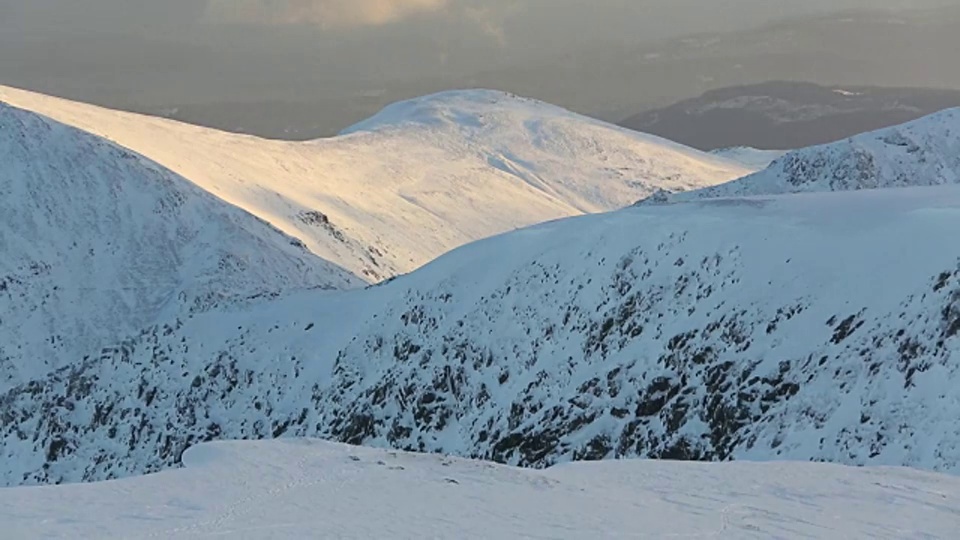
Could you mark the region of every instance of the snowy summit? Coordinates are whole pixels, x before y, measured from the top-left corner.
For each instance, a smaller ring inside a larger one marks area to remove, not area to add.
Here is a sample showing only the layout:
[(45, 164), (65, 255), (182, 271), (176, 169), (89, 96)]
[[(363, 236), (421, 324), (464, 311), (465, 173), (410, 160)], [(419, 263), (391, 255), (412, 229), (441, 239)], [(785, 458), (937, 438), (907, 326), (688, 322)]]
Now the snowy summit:
[(855, 136), (842, 141), (793, 151), (775, 159), (768, 168), (735, 181), (668, 196), (669, 201), (678, 202), (700, 199), (793, 193), (801, 193), (954, 184), (960, 183), (960, 108), (945, 110), (905, 124)]
[(160, 321), (303, 288), (345, 288), (363, 283), (348, 272), (308, 252), (300, 242), (143, 157), (93, 135), (0, 102), (0, 348), (0, 390), (51, 371)]
[(185, 177), (204, 190), (263, 219), (301, 242), (317, 255), (348, 270), (367, 282), (377, 282), (412, 270), (461, 245), (510, 230), (558, 218), (622, 208), (658, 189), (685, 190), (717, 184), (756, 171), (735, 162), (580, 116), (553, 106), (499, 92), (479, 90), (447, 92), (393, 105), (375, 117), (348, 130), (344, 136), (307, 142), (273, 141), (197, 127), (169, 120), (110, 110), (0, 86), (0, 100), (103, 137), (147, 157)]

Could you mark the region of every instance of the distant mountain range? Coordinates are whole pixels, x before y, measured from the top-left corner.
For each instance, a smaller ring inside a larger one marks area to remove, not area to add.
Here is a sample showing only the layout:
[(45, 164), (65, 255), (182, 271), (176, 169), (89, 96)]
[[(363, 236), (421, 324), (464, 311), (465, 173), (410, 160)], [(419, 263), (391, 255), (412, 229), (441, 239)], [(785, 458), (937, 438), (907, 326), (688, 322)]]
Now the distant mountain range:
[[(960, 5), (954, 0), (940, 9), (917, 9), (935, 0), (899, 2), (904, 10), (873, 9), (784, 18), (784, 11), (836, 11), (838, 2), (816, 1), (821, 9), (799, 10), (781, 3), (752, 0), (772, 21), (759, 27), (733, 31), (721, 24), (716, 31), (663, 39), (630, 29), (624, 20), (619, 34), (605, 35), (603, 39), (543, 39), (521, 28), (505, 50), (487, 39), (482, 42), (423, 35), (388, 57), (381, 52), (391, 49), (391, 41), (355, 42), (318, 54), (332, 38), (291, 30), (267, 38), (241, 32), (234, 38), (209, 36), (197, 43), (113, 32), (100, 35), (30, 35), (25, 40), (0, 30), (0, 83), (82, 101), (150, 114), (224, 130), (288, 140), (305, 140), (331, 135), (375, 113), (389, 103), (450, 89), (493, 88), (536, 98), (607, 121), (617, 122), (639, 112), (664, 107), (715, 89), (774, 80), (807, 81), (823, 85), (902, 86), (960, 89), (960, 76), (954, 52), (960, 49)], [(732, 11), (715, 2), (659, 0), (661, 6), (676, 4), (675, 10), (732, 17)], [(561, 37), (550, 23), (555, 17), (536, 17), (543, 36)], [(861, 6), (877, 8), (876, 2), (856, 0)], [(177, 66), (177, 77), (164, 76), (171, 66)], [(719, 146), (750, 144), (730, 141), (714, 143)], [(318, 60), (325, 55), (336, 55), (332, 63)], [(222, 38), (219, 48), (208, 45)], [(444, 50), (460, 49), (449, 57)]]
[(960, 91), (948, 90), (854, 86), (821, 86), (810, 83), (777, 81), (752, 85), (731, 87), (710, 91), (697, 98), (686, 100), (665, 108), (640, 113), (621, 122), (623, 126), (642, 132), (655, 134), (704, 150), (741, 146), (763, 149), (794, 149), (836, 141), (859, 133), (903, 123), (947, 108), (960, 106)]

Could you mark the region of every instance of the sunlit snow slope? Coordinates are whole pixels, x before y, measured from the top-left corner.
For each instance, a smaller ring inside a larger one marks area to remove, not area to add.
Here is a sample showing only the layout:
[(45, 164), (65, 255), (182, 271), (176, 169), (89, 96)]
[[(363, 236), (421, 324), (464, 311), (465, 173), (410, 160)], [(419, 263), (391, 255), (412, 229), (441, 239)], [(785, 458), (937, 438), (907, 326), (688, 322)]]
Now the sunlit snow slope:
[(960, 526), (958, 478), (904, 469), (853, 469), (833, 465), (793, 463), (715, 465), (643, 461), (628, 461), (569, 465), (541, 471), (519, 469), (465, 460), (346, 447), (312, 440), (208, 444), (190, 449), (184, 458), (188, 468), (140, 478), (98, 484), (0, 490), (0, 518), (6, 539), (65, 538), (131, 539), (148, 538), (221, 538), (296, 539), (551, 538), (555, 539), (715, 537), (729, 539), (812, 538), (846, 540), (856, 539), (953, 538)]
[(204, 313), (184, 322), (150, 328), (93, 358), (0, 397), (0, 477), (8, 484), (95, 480), (154, 471), (176, 465), (187, 446), (214, 439), (316, 436), (345, 442), (460, 455), (538, 467), (571, 460), (641, 457), (693, 460), (815, 460), (861, 465), (904, 465), (960, 473), (960, 242), (960, 185), (721, 200), (643, 207), (552, 222), (464, 246), (413, 273), (368, 290), (300, 295), (225, 314)]
[(202, 188), (258, 216), (305, 243), (311, 251), (372, 282), (407, 272), (462, 244), (505, 231), (557, 218), (624, 207), (660, 188), (673, 191), (707, 186), (738, 178), (755, 170), (731, 161), (570, 113), (560, 108), (498, 92), (481, 90), (450, 92), (396, 104), (340, 137), (303, 143), (266, 140), (187, 125), (168, 120), (108, 110), (0, 86), (0, 99), (105, 137), (146, 156), (188, 178)]
[(13, 383), (42, 375), (63, 363), (99, 353), (101, 347), (163, 319), (204, 311), (212, 307), (305, 287), (340, 288), (361, 283), (358, 278), (310, 253), (298, 242), (255, 217), (220, 200), (156, 164), (93, 135), (0, 103), (0, 391)]
[(759, 170), (765, 169), (774, 161), (789, 152), (784, 150), (764, 150), (748, 147), (732, 147), (710, 151), (711, 154), (729, 159), (742, 164), (747, 167)]
[[(960, 108), (945, 110), (902, 125), (859, 135), (837, 142), (793, 151), (777, 159), (767, 168), (757, 173), (731, 182), (688, 192), (656, 197), (661, 200), (682, 201), (710, 198), (806, 192), (836, 191), (896, 187), (960, 184)], [(735, 155), (726, 155), (736, 160)]]

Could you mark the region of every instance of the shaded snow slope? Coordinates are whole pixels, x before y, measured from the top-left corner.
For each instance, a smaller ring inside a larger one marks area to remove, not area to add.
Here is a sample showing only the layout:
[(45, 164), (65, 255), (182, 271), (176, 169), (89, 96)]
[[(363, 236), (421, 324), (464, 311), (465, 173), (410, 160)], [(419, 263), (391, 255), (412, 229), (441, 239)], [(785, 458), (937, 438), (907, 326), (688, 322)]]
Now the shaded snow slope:
[(960, 185), (712, 201), (638, 208), (553, 222), (467, 245), (411, 274), (362, 291), (309, 294), (151, 328), (89, 360), (0, 396), (0, 476), (6, 484), (94, 480), (143, 473), (177, 465), (186, 446), (211, 439), (316, 436), (347, 442), (451, 454), (540, 467), (564, 461), (638, 456), (690, 460), (819, 460), (861, 465), (904, 465), (960, 473), (960, 247), (953, 232), (960, 226)]
[(204, 311), (215, 306), (304, 287), (339, 288), (360, 283), (359, 279), (308, 252), (302, 244), (251, 215), (221, 201), (152, 162), (93, 135), (0, 103), (0, 350), (0, 388), (44, 374), (68, 361), (75, 361), (162, 318)]
[(665, 141), (578, 116), (558, 108), (492, 91), (449, 92), (395, 105), (345, 136), (303, 143), (269, 140), (220, 132), (163, 119), (118, 112), (0, 86), (0, 99), (105, 137), (157, 161), (219, 197), (258, 216), (305, 243), (311, 251), (372, 282), (405, 273), (462, 244), (519, 227), (567, 216), (624, 207), (658, 189), (679, 190), (713, 185), (754, 172), (738, 164)]
[(741, 146), (715, 150), (710, 152), (711, 154), (731, 160), (740, 163), (746, 167), (758, 170), (762, 170), (766, 168), (777, 159), (789, 152), (785, 150), (762, 150), (754, 148)]
[(960, 183), (960, 107), (942, 111), (906, 124), (859, 135), (839, 142), (793, 151), (775, 160), (767, 169), (731, 182), (690, 192), (670, 195), (664, 198), (671, 201), (684, 201), (697, 199), (790, 193), (853, 190), (894, 187), (942, 185)]
[(955, 502), (960, 498), (960, 479), (907, 469), (885, 468), (856, 469), (824, 464), (783, 463), (718, 465), (641, 461), (628, 461), (570, 465), (538, 472), (458, 459), (349, 447), (312, 440), (204, 444), (185, 453), (187, 469), (123, 481), (98, 484), (0, 490), (0, 517), (6, 538), (243, 538), (276, 539), (325, 538), (357, 539), (380, 538), (554, 538), (559, 539), (696, 537), (861, 539), (952, 538), (960, 524)]

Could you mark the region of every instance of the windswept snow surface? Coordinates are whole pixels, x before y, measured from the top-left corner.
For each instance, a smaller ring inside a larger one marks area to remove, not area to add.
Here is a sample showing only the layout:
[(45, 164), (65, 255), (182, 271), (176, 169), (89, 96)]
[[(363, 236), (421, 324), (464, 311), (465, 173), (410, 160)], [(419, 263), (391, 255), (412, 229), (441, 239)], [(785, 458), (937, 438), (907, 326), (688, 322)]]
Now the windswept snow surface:
[(813, 538), (847, 540), (858, 539), (955, 538), (960, 526), (960, 478), (897, 468), (857, 469), (825, 464), (701, 464), (643, 461), (628, 461), (567, 465), (539, 472), (459, 459), (349, 447), (313, 440), (205, 444), (188, 450), (184, 458), (187, 468), (139, 478), (96, 484), (0, 490), (0, 517), (5, 539), (68, 538), (126, 539), (173, 538), (301, 539), (544, 538), (562, 539), (715, 537), (729, 539)]
[(786, 150), (764, 150), (748, 147), (732, 147), (710, 151), (711, 154), (731, 160), (740, 163), (745, 167), (755, 169), (759, 171), (765, 169), (778, 158), (788, 153)]
[(302, 244), (255, 217), (204, 192), (186, 180), (136, 154), (93, 135), (0, 103), (0, 389), (43, 375), (67, 362), (98, 354), (101, 348), (156, 322), (287, 291), (308, 288), (343, 288), (363, 283), (359, 278), (307, 251)]
[(362, 291), (305, 294), (227, 313), (208, 313), (146, 330), (90, 359), (0, 396), (0, 477), (6, 485), (99, 480), (152, 472), (177, 465), (185, 448), (206, 440), (314, 436), (343, 442), (458, 455), (538, 468), (572, 460), (644, 457), (688, 460), (815, 460), (857, 465), (901, 465), (960, 473), (960, 242), (960, 185), (721, 200), (638, 208), (553, 222), (465, 246), (413, 273)]
[(175, 171), (211, 193), (258, 216), (301, 241), (318, 256), (338, 264), (373, 283), (416, 268), (459, 245), (516, 228), (563, 217), (624, 207), (658, 189), (677, 191), (713, 185), (749, 174), (755, 169), (666, 141), (595, 121), (552, 106), (498, 92), (480, 90), (448, 92), (397, 104), (340, 137), (303, 143), (268, 140), (216, 131), (158, 118), (114, 111), (0, 86), (0, 99), (112, 140)]
[(896, 187), (950, 185), (960, 183), (960, 108), (945, 110), (902, 125), (863, 134), (837, 142), (793, 151), (777, 159), (767, 168), (759, 172), (731, 182), (688, 192), (657, 196), (648, 202), (685, 201), (701, 199), (794, 193), (854, 190)]

